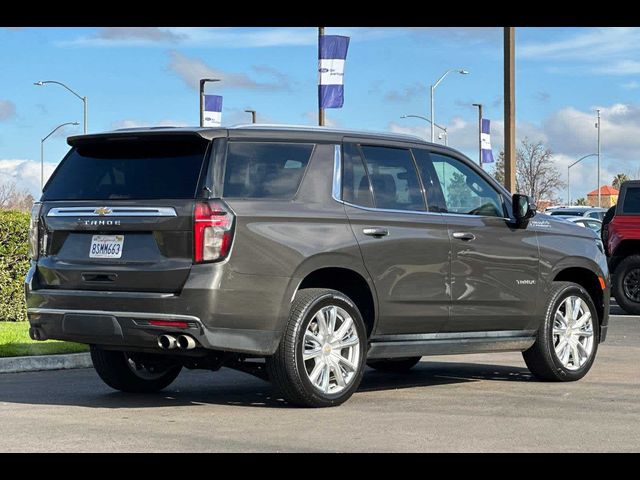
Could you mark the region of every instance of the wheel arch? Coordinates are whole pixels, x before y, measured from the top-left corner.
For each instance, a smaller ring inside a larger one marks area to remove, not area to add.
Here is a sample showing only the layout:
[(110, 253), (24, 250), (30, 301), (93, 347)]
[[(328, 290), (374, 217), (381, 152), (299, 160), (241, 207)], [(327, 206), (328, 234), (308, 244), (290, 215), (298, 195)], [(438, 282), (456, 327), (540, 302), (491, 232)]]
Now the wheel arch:
[(640, 239), (628, 239), (620, 242), (616, 248), (613, 254), (609, 259), (609, 263), (610, 271), (613, 273), (620, 262), (628, 256), (636, 254), (640, 254)]
[(603, 290), (600, 283), (599, 275), (592, 270), (581, 266), (571, 266), (563, 268), (555, 273), (553, 280), (554, 282), (563, 281), (573, 282), (582, 286), (587, 292), (593, 301), (597, 312), (599, 325), (602, 326), (605, 318), (605, 311)]

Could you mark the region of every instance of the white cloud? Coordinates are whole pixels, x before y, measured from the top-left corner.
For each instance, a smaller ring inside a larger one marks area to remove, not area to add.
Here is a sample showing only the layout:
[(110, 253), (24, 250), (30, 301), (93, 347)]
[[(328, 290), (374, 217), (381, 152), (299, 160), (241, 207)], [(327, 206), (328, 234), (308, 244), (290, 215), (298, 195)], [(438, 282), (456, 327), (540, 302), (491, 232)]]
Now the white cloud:
[(176, 51), (169, 51), (170, 63), (168, 68), (177, 75), (190, 87), (197, 90), (199, 87), (199, 80), (202, 78), (217, 78), (222, 80), (215, 85), (216, 89), (236, 88), (267, 91), (284, 90), (290, 89), (290, 85), (286, 80), (286, 76), (279, 73), (276, 75), (277, 70), (271, 67), (256, 67), (259, 73), (265, 73), (271, 76), (276, 76), (275, 81), (264, 82), (253, 79), (244, 73), (226, 72), (212, 67), (208, 65), (202, 60), (184, 55)]
[(619, 85), (623, 88), (628, 90), (632, 90), (640, 88), (640, 82), (639, 82), (635, 80), (632, 80)]
[(172, 120), (168, 119), (162, 120), (155, 122), (151, 122), (143, 121), (132, 119), (124, 119), (112, 123), (112, 129), (135, 128), (142, 128), (164, 126), (183, 127), (190, 126), (190, 124), (185, 122)]
[(427, 89), (426, 84), (417, 82), (410, 85), (408, 85), (398, 90), (389, 90), (384, 96), (385, 101), (397, 102), (408, 102), (418, 97), (424, 96), (426, 99)]
[(0, 100), (0, 122), (8, 120), (15, 116), (16, 110), (15, 105), (13, 102), (6, 100)]
[(605, 27), (599, 28), (577, 30), (578, 33), (559, 40), (545, 41), (528, 41), (517, 47), (517, 55), (522, 58), (561, 59), (587, 59), (593, 61), (604, 59), (609, 59), (613, 56), (624, 55), (637, 50), (636, 46), (640, 41), (640, 28), (630, 27)]
[[(13, 181), (19, 189), (25, 189), (31, 193), (37, 199), (40, 194), (40, 183), (41, 167), (40, 162), (34, 160), (24, 159), (0, 159), (0, 181), (6, 180)], [(46, 162), (44, 164), (44, 180), (45, 184), (49, 177), (53, 172), (57, 165)]]

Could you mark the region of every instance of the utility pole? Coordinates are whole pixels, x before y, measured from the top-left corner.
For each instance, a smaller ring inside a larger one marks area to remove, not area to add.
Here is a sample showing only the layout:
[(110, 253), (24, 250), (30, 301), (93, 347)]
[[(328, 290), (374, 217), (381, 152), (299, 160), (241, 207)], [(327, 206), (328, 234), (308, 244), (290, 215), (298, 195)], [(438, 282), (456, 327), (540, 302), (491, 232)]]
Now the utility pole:
[(505, 187), (512, 193), (516, 193), (516, 170), (515, 105), (515, 27), (504, 27), (504, 99), (505, 151)]
[(598, 199), (598, 207), (601, 208), (601, 190), (600, 168), (601, 152), (601, 122), (600, 109), (597, 109), (597, 125), (596, 123), (597, 129), (597, 177)]
[[(318, 27), (318, 59), (322, 58), (321, 57), (321, 38), (325, 33), (325, 27)], [(318, 126), (325, 126), (325, 113), (319, 102), (318, 119)]]
[(482, 162), (482, 129), (483, 109), (483, 105), (475, 103), (471, 105), (478, 107), (479, 118), (478, 125), (478, 139), (479, 151), (478, 149), (479, 156), (478, 158), (481, 169), (483, 165)]

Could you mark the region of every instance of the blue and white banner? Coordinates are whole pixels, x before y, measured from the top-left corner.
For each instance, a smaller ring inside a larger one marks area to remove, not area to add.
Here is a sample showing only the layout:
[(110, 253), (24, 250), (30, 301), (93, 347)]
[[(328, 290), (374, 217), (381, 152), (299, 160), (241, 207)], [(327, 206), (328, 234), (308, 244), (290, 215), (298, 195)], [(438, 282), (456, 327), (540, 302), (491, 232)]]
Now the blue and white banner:
[(203, 126), (208, 127), (217, 127), (221, 126), (222, 112), (222, 107), (223, 97), (218, 95), (205, 95), (204, 110), (204, 119)]
[(486, 119), (482, 119), (482, 124), (480, 137), (481, 147), (481, 163), (493, 163), (494, 161), (491, 144), (490, 135), (490, 120)]
[(319, 41), (319, 108), (342, 108), (344, 101), (344, 69), (350, 38), (345, 36), (329, 35), (321, 35)]

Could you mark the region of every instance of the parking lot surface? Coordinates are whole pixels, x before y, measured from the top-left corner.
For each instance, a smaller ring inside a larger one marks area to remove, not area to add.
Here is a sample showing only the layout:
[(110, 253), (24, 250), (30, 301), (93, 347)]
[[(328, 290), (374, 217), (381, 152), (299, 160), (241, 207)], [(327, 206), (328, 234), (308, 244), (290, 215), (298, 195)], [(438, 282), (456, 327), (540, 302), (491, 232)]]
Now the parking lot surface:
[(251, 451), (339, 451), (470, 451), (493, 452), (547, 451), (570, 452), (599, 451), (640, 451), (640, 317), (622, 315), (613, 307), (607, 342), (600, 347), (593, 370), (577, 383), (543, 383), (531, 378), (519, 353), (427, 357), (408, 374), (386, 374), (368, 370), (359, 391), (343, 406), (327, 409), (292, 408), (279, 399), (267, 382), (225, 368), (218, 372), (184, 370), (176, 382), (164, 392), (148, 396), (118, 393), (105, 386), (92, 369), (0, 375), (0, 451), (102, 452)]

